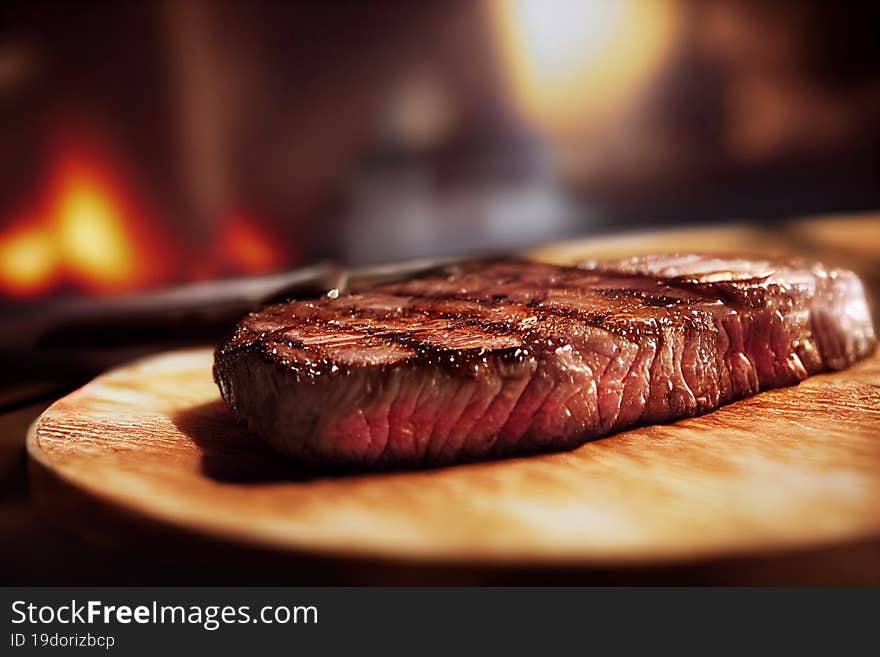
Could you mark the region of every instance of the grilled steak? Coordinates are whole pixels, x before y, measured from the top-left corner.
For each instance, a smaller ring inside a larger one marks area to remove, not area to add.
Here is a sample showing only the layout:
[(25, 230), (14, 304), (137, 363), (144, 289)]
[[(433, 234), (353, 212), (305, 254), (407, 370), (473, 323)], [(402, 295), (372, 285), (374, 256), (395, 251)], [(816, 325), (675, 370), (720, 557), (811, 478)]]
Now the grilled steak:
[(861, 283), (851, 272), (791, 261), (764, 261), (693, 255), (661, 255), (564, 267), (513, 259), (453, 266), (404, 281), (380, 285), (365, 292), (271, 306), (246, 317), (216, 354), (214, 375), (225, 401), (248, 423), (252, 431), (289, 456), (309, 462), (382, 467), (440, 464), (570, 447), (638, 424), (662, 422), (705, 413), (727, 403), (775, 387), (792, 385), (819, 371), (843, 368), (870, 353), (875, 338)]

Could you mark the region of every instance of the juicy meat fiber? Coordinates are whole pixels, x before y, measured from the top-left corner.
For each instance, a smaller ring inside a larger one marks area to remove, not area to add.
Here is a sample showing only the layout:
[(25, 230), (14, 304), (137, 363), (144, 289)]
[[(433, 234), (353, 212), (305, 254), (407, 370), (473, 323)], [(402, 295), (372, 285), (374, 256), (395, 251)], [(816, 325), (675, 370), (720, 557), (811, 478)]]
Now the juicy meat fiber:
[(216, 351), (214, 374), (224, 398), (256, 434), (287, 455), (308, 462), (364, 467), (422, 466), (566, 448), (639, 424), (662, 422), (701, 414), (762, 390), (795, 384), (817, 371), (844, 368), (871, 352), (875, 338), (861, 283), (853, 273), (807, 263), (693, 255), (658, 255), (564, 267), (513, 259), (456, 265), (357, 294), (270, 306), (243, 319), (232, 337)]

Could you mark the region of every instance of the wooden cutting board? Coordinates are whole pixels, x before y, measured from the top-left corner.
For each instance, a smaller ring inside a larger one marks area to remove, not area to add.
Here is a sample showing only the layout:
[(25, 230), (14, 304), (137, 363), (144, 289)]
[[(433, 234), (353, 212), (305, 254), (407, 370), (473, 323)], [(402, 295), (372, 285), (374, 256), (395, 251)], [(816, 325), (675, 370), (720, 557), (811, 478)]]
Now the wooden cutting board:
[[(815, 376), (796, 387), (767, 392), (698, 418), (632, 430), (562, 453), (417, 472), (343, 476), (324, 475), (287, 465), (245, 431), (224, 406), (211, 379), (212, 351), (204, 349), (162, 354), (109, 372), (52, 405), (30, 431), (28, 446), (32, 461), (32, 491), (42, 506), (77, 529), (123, 545), (141, 544), (147, 553), (178, 557), (179, 535), (281, 555), (291, 563), (317, 558), (337, 573), (343, 560), (358, 560), (361, 581), (366, 563), (426, 564), (432, 569), (472, 564), (478, 570), (564, 567), (563, 584), (576, 569), (617, 573), (603, 582), (631, 581), (620, 574), (630, 570), (732, 560), (725, 573), (711, 572), (708, 581), (880, 582), (880, 352), (844, 372)], [(873, 291), (876, 312), (880, 306), (877, 251), (880, 217), (845, 217), (760, 227), (744, 226), (634, 234), (555, 245), (535, 252), (534, 257), (560, 262), (649, 251), (741, 251), (803, 254), (855, 268)], [(680, 569), (658, 581), (689, 582)], [(751, 577), (741, 576), (748, 563), (765, 563)], [(782, 555), (785, 560), (754, 561), (769, 555)], [(817, 567), (832, 574), (812, 577)], [(815, 554), (815, 560), (785, 556)]]
[(38, 489), (51, 477), (55, 482), (36, 492), (45, 504), (63, 506), (72, 492), (84, 493), (133, 517), (246, 544), (292, 552), (450, 562), (611, 565), (655, 563), (817, 546), (880, 536), (880, 353), (844, 372), (815, 376), (796, 387), (767, 392), (701, 417), (666, 425), (640, 428), (587, 444), (571, 452), (415, 472), (350, 476), (323, 476), (287, 465), (248, 434), (223, 406), (211, 377), (212, 351), (203, 349), (161, 354), (112, 371), (52, 405), (30, 431), (28, 450), (43, 474), (34, 479)]

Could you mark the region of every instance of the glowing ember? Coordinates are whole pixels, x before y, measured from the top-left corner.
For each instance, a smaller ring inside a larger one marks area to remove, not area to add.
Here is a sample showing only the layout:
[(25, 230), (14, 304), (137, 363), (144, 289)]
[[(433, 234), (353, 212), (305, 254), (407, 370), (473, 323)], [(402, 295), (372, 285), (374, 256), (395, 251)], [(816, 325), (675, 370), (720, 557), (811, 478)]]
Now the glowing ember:
[(129, 280), (133, 274), (133, 260), (128, 239), (122, 229), (117, 211), (98, 190), (85, 184), (80, 183), (74, 185), (63, 199), (58, 210), (59, 236), (65, 253), (68, 266), (86, 276), (110, 283)]
[(226, 266), (240, 272), (255, 274), (269, 272), (281, 266), (284, 261), (284, 256), (273, 243), (272, 237), (254, 220), (241, 213), (237, 213), (226, 222), (216, 243), (216, 259), (220, 266)]
[(64, 152), (55, 163), (45, 197), (36, 203), (27, 220), (13, 221), (0, 238), (0, 291), (9, 296), (31, 296), (69, 285), (97, 292), (107, 292), (138, 288), (166, 280), (170, 272), (164, 250), (154, 251), (158, 239), (142, 218), (137, 215), (126, 191), (94, 154)]
[(45, 193), (21, 218), (6, 223), (7, 228), (0, 232), (0, 294), (12, 297), (27, 297), (70, 288), (97, 293), (117, 292), (140, 289), (184, 278), (205, 278), (224, 273), (263, 273), (278, 269), (289, 260), (272, 235), (244, 213), (237, 213), (222, 223), (218, 238), (195, 258), (183, 258), (184, 248), (158, 231), (159, 224), (146, 218), (133, 200), (133, 196), (102, 158), (90, 150), (65, 149), (55, 163)]
[(0, 235), (0, 291), (11, 296), (26, 296), (45, 293), (53, 283), (53, 277), (57, 264), (57, 255), (52, 236), (50, 232), (31, 219), (13, 223), (14, 228)]
[(137, 288), (165, 280), (169, 273), (165, 256), (166, 249), (152, 250), (160, 240), (147, 229), (148, 224), (134, 211), (130, 196), (118, 181), (114, 180), (106, 167), (100, 167), (97, 162), (79, 158), (67, 158), (57, 170), (49, 213), (64, 274), (78, 286), (100, 292)]

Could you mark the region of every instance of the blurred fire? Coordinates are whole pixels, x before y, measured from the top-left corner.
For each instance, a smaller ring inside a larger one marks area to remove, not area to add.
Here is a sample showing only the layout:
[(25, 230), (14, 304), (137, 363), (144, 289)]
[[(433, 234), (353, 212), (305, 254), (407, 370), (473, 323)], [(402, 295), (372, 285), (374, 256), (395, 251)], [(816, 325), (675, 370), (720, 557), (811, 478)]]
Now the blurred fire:
[(282, 255), (274, 244), (272, 237), (260, 223), (246, 214), (238, 212), (227, 221), (216, 242), (216, 261), (219, 267), (225, 266), (242, 273), (264, 273), (282, 266)]
[(35, 295), (47, 292), (52, 285), (56, 272), (57, 256), (53, 237), (50, 229), (42, 224), (38, 219), (28, 217), (11, 222), (13, 227), (0, 235), (0, 288), (4, 294), (12, 296), (24, 296)]
[(202, 278), (231, 273), (264, 273), (281, 267), (288, 259), (274, 238), (254, 220), (241, 212), (225, 222), (213, 245), (205, 245), (196, 260), (185, 257), (186, 249), (169, 236), (152, 217), (146, 215), (114, 167), (95, 151), (80, 147), (62, 150), (51, 168), (49, 182), (40, 198), (25, 211), (9, 221), (0, 233), (0, 294), (11, 297), (30, 297), (65, 289), (71, 289), (98, 294), (137, 290), (181, 279)]

